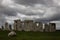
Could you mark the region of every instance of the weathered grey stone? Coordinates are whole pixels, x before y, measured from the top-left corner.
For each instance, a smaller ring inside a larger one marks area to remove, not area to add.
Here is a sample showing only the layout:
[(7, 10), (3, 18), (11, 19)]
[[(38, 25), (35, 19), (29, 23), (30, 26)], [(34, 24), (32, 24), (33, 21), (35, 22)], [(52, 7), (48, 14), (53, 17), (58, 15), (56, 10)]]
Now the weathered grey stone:
[(49, 27), (50, 32), (55, 32), (56, 30), (56, 24), (54, 23), (49, 23), (49, 25), (50, 29)]
[(13, 30), (12, 29), (12, 25), (10, 23), (9, 25), (9, 31)]
[(43, 31), (48, 32), (49, 32), (49, 27), (50, 29), (49, 24), (45, 24), (45, 30)]
[(33, 24), (33, 20), (25, 20), (24, 23), (24, 31), (32, 31)]
[(4, 30), (4, 26), (1, 26), (1, 29)]
[(12, 36), (16, 36), (16, 32), (12, 31), (9, 33), (8, 32), (8, 37)]
[(38, 31), (43, 32), (43, 24), (40, 22), (34, 22), (33, 29), (33, 31)]
[(32, 29), (33, 27), (33, 31), (37, 31), (37, 23), (35, 21), (33, 24), (33, 25)]
[(14, 30), (16, 30), (21, 31), (22, 29), (22, 25), (21, 20), (14, 20)]
[(55, 32), (56, 30), (56, 24), (54, 23), (48, 23), (50, 24), (45, 24), (45, 32)]
[(39, 22), (38, 29), (38, 31), (43, 32), (44, 28), (43, 30), (43, 23)]
[(14, 30), (17, 30), (17, 20), (14, 20), (14, 25), (13, 23)]
[[(35, 22), (32, 20), (27, 20), (23, 21), (19, 20), (14, 20), (14, 30), (23, 31), (21, 30), (28, 31), (38, 31), (43, 32), (43, 31), (47, 32), (51, 32), (56, 31), (56, 24), (54, 23), (44, 24), (44, 29), (43, 27), (43, 23), (41, 22)], [(38, 25), (37, 26), (37, 24), (38, 24)]]
[(5, 24), (5, 30), (9, 30), (8, 27), (9, 26), (7, 22)]

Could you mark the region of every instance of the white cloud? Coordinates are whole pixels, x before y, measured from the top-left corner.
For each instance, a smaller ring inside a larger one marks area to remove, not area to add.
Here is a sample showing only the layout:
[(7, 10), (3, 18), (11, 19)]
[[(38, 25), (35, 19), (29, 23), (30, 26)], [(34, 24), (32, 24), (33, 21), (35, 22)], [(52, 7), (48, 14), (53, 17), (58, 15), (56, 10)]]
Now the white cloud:
[[(2, 3), (2, 5), (13, 9), (17, 11), (15, 12), (19, 12), (20, 14), (20, 15), (23, 14), (22, 16), (19, 17), (23, 17), (29, 19), (29, 18), (33, 19), (37, 19), (38, 18), (39, 20), (39, 16), (41, 18), (45, 18), (48, 19), (52, 17), (57, 14), (56, 8), (57, 9), (56, 7), (50, 7), (52, 6), (48, 7), (42, 4), (35, 4), (32, 6), (28, 6), (20, 4), (18, 4), (11, 0), (3, 0)], [(32, 16), (25, 15), (27, 14), (35, 14), (35, 16), (31, 15)], [(50, 1), (45, 0), (48, 2)], [(35, 17), (36, 16), (38, 15), (38, 17)], [(54, 0), (52, 1), (56, 2)], [(45, 15), (40, 15), (43, 14)], [(57, 0), (57, 2), (58, 2), (58, 1)], [(28, 17), (27, 18), (27, 16), (28, 16)], [(43, 17), (41, 17), (41, 16), (42, 16)], [(19, 15), (18, 15), (18, 16), (19, 16)]]
[(8, 24), (13, 24), (14, 22), (14, 20), (20, 19), (18, 17), (12, 16), (5, 16), (6, 22), (10, 23)]
[(2, 3), (0, 3), (4, 6), (7, 6), (12, 4), (15, 3), (11, 0), (2, 0)]
[(47, 9), (44, 16), (42, 17), (46, 18), (49, 18), (50, 16), (50, 18), (57, 14), (56, 11), (56, 7), (51, 7), (47, 8)]
[(41, 17), (37, 15), (30, 16), (18, 13), (17, 12), (17, 16), (19, 19), (28, 20), (33, 20)]
[(59, 5), (60, 7), (60, 0), (53, 0), (55, 4), (55, 5)]
[(26, 13), (30, 13), (31, 15), (30, 11), (31, 12), (35, 14), (38, 13), (36, 14), (40, 13), (44, 13), (45, 7), (44, 6), (40, 4), (36, 4), (34, 7), (28, 6), (23, 5), (14, 3), (12, 0), (3, 0), (2, 3), (3, 6), (15, 9), (15, 10), (20, 11), (22, 10), (23, 11)]

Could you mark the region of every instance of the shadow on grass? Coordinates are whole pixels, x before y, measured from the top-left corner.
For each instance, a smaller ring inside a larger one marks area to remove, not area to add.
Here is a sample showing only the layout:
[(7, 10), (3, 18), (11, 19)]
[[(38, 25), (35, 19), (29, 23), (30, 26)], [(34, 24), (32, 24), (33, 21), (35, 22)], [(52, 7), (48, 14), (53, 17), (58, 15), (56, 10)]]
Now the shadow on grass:
[(7, 40), (17, 40), (17, 36), (14, 37), (12, 36), (7, 38), (9, 39)]

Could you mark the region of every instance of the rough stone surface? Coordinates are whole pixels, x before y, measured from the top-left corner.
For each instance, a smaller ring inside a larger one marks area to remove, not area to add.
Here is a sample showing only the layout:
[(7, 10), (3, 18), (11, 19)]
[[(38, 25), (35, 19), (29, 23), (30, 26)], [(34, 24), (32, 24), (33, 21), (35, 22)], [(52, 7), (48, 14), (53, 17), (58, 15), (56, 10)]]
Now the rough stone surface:
[[(34, 22), (33, 20), (24, 20), (24, 21), (21, 21), (21, 20), (14, 20), (14, 26), (13, 27), (14, 27), (14, 30), (16, 30), (16, 31), (22, 31), (23, 30), (23, 31), (40, 31), (40, 32), (44, 32), (45, 31), (45, 32), (55, 32), (56, 31), (56, 24), (55, 23), (45, 23), (43, 27), (43, 23), (42, 22)], [(8, 25), (8, 24), (6, 24), (6, 30)], [(38, 24), (38, 25), (37, 24)], [(44, 28), (43, 28), (44, 27)]]
[(9, 33), (8, 32), (8, 37), (11, 36), (16, 36), (16, 32), (12, 31)]
[(8, 27), (9, 26), (7, 22), (5, 24), (5, 30), (9, 30)]

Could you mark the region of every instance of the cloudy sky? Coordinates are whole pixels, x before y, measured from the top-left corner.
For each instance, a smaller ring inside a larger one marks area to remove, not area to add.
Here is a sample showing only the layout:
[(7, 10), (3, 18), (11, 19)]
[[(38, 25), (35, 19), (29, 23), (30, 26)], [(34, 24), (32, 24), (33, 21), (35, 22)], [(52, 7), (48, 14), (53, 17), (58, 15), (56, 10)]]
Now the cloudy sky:
[(13, 23), (13, 20), (18, 19), (24, 20), (27, 19), (36, 21), (41, 22), (39, 21), (46, 22), (52, 22), (57, 24), (57, 25), (56, 29), (60, 29), (60, 0), (0, 0), (0, 27), (3, 23), (4, 25), (4, 22)]

